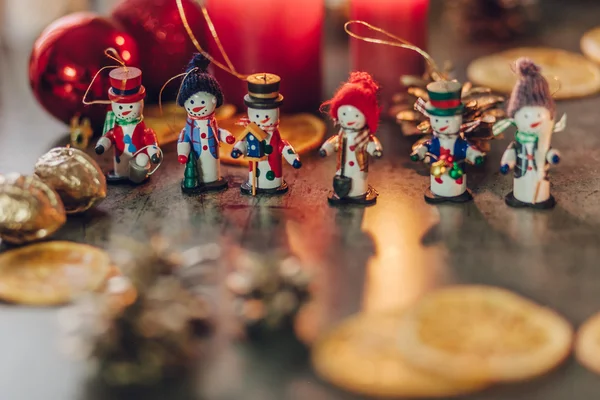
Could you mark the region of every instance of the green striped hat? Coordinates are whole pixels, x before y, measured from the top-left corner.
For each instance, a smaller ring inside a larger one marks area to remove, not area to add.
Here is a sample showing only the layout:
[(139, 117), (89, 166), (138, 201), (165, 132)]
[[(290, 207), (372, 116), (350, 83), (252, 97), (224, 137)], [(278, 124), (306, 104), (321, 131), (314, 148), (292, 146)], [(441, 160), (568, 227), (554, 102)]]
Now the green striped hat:
[(462, 114), (464, 107), (461, 98), (462, 84), (457, 81), (436, 81), (427, 85), (427, 90), (429, 97), (429, 101), (426, 103), (425, 108), (428, 114), (435, 116), (448, 116)]

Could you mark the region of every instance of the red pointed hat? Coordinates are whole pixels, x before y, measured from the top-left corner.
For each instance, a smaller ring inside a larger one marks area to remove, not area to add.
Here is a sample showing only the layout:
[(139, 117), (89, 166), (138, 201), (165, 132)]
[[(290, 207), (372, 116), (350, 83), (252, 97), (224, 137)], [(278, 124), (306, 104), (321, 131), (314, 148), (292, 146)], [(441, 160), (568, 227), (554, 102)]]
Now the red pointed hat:
[(135, 103), (144, 99), (146, 94), (145, 88), (142, 84), (142, 71), (135, 67), (119, 67), (112, 70), (109, 75), (111, 86), (108, 93), (110, 101), (117, 103)]
[(333, 98), (323, 103), (321, 108), (329, 106), (329, 113), (332, 119), (336, 120), (339, 107), (346, 105), (354, 106), (364, 114), (369, 131), (373, 134), (377, 131), (379, 120), (381, 110), (379, 106), (377, 97), (379, 89), (378, 85), (368, 73), (364, 72), (352, 72), (348, 81), (341, 86), (335, 94)]

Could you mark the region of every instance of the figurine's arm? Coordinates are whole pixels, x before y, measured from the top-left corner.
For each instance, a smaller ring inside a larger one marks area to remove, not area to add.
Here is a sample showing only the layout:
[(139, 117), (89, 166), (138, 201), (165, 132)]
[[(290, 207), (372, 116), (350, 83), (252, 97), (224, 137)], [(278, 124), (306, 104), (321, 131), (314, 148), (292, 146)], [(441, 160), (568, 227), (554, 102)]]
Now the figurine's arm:
[(374, 135), (370, 135), (368, 144), (367, 145), (367, 152), (372, 156), (378, 158), (382, 157), (382, 146), (379, 140)]
[(322, 145), (319, 151), (320, 155), (323, 157), (325, 157), (335, 152), (339, 151), (339, 139), (338, 135), (334, 135), (325, 141)]
[(235, 142), (235, 136), (229, 131), (225, 129), (218, 128), (219, 135), (220, 141), (224, 141), (228, 144), (233, 145)]
[(243, 155), (247, 154), (247, 144), (245, 139), (236, 142), (231, 153), (232, 158), (236, 159)]
[(485, 153), (484, 153), (475, 146), (473, 145), (469, 145), (466, 150), (466, 159), (471, 162), (475, 165), (479, 166), (479, 165), (483, 164)]
[(144, 128), (144, 142), (146, 146), (150, 146), (147, 149), (147, 153), (153, 163), (156, 164), (160, 163), (162, 154), (159, 151), (156, 134), (151, 128)]
[(187, 124), (181, 131), (178, 140), (177, 148), (178, 160), (179, 164), (186, 164), (191, 150), (191, 141), (189, 125)]
[(502, 157), (501, 162), (500, 173), (505, 174), (515, 166), (516, 162), (516, 157), (515, 142), (511, 142), (508, 147), (505, 151)]
[(286, 141), (282, 139), (280, 146), (280, 150), (285, 160), (296, 169), (299, 169), (302, 165), (299, 156), (291, 145)]
[(550, 149), (547, 153), (546, 158), (547, 162), (554, 165), (559, 163), (560, 161), (560, 153), (558, 150), (550, 148)]
[(99, 139), (97, 143), (95, 148), (95, 152), (100, 155), (111, 148), (115, 140), (114, 138), (114, 134), (113, 129), (110, 129), (106, 134)]
[[(424, 160), (425, 157), (429, 149), (431, 142), (432, 141), (428, 140), (417, 145), (414, 149), (410, 156), (411, 160), (414, 161)], [(428, 162), (427, 159), (426, 162)]]

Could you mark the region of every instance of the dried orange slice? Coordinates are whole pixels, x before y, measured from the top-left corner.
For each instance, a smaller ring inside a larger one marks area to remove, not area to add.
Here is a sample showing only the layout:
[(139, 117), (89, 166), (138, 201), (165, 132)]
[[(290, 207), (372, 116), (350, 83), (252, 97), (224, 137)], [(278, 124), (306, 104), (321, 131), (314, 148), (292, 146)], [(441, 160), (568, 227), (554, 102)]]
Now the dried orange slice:
[(346, 390), (368, 396), (383, 397), (409, 397), (413, 398), (436, 397), (444, 397), (473, 392), (485, 388), (486, 382), (454, 382), (410, 367), (403, 359), (397, 348), (397, 334), (400, 318), (399, 314), (372, 313), (374, 314), (359, 314), (350, 318), (319, 339), (315, 344), (312, 351), (312, 361), (317, 374), (327, 381)]
[(590, 59), (597, 63), (600, 63), (600, 27), (597, 27), (590, 30), (583, 35), (580, 42), (580, 46), (583, 53)]
[(598, 313), (589, 318), (578, 330), (575, 348), (575, 354), (580, 363), (592, 371), (596, 373), (600, 374), (600, 313)]
[(413, 366), (450, 379), (471, 381), (475, 380), (492, 382), (525, 380), (542, 374), (557, 366), (567, 357), (571, 349), (573, 334), (572, 328), (566, 320), (553, 311), (538, 305), (518, 295), (503, 289), (488, 286), (470, 285), (459, 285), (438, 290), (423, 297), (403, 315), (398, 332), (398, 343), (401, 354)]
[(529, 57), (542, 68), (542, 74), (547, 78), (555, 99), (562, 99), (582, 97), (594, 94), (600, 91), (600, 67), (581, 55), (563, 50), (550, 48), (517, 48), (483, 57), (475, 60), (468, 66), (467, 73), (468, 79), (479, 85), (488, 87), (495, 91), (503, 93), (510, 93), (517, 79), (517, 75), (513, 71), (515, 61), (521, 57)]
[[(282, 138), (288, 141), (293, 146), (297, 153), (302, 154), (306, 153), (320, 146), (326, 133), (326, 124), (320, 119), (314, 115), (301, 113), (302, 114), (284, 115), (281, 116), (279, 130)], [(221, 158), (222, 162), (234, 165), (248, 165), (247, 161), (242, 157), (238, 159), (234, 159), (230, 157), (231, 146), (223, 145), (222, 149)], [(228, 119), (219, 122), (219, 126), (230, 131), (237, 137), (237, 133), (244, 128), (235, 124), (242, 115), (233, 118)]]
[[(172, 102), (163, 104), (163, 109), (162, 116), (158, 105), (154, 105), (146, 106), (144, 110), (144, 121), (148, 127), (153, 129), (157, 136), (158, 144), (163, 145), (177, 140), (181, 130), (184, 128), (187, 116), (185, 109)], [(216, 113), (216, 117), (218, 121), (225, 119), (232, 118), (235, 114), (235, 106), (226, 104), (217, 109)]]
[(16, 303), (34, 305), (55, 305), (69, 302), (76, 296), (88, 291), (98, 290), (104, 283), (110, 271), (110, 262), (108, 254), (101, 249), (87, 245), (60, 241), (38, 243), (0, 254), (0, 299)]

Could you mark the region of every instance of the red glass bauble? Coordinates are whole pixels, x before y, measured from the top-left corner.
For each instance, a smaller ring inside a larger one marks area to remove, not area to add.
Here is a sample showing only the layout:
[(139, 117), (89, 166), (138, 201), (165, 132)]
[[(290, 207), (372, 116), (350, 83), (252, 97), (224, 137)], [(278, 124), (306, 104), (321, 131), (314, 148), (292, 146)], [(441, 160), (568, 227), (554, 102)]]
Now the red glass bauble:
[[(140, 50), (140, 66), (144, 73), (144, 82), (147, 92), (147, 101), (156, 102), (161, 88), (166, 81), (175, 75), (183, 72), (196, 49), (189, 37), (182, 22), (175, 0), (122, 0), (112, 12), (112, 16), (136, 39)], [(188, 22), (196, 37), (204, 47), (201, 35), (205, 22), (200, 8), (195, 0), (182, 0), (182, 5)], [(163, 96), (172, 96), (177, 90), (177, 84), (173, 83), (166, 88)]]
[[(65, 123), (69, 123), (71, 117), (77, 114), (90, 119), (96, 132), (101, 131), (107, 109), (107, 105), (83, 105), (82, 100), (86, 90), (99, 69), (107, 65), (116, 65), (116, 62), (105, 56), (104, 51), (110, 47), (114, 48), (128, 65), (135, 66), (139, 65), (139, 54), (135, 40), (121, 29), (117, 23), (89, 12), (81, 12), (68, 15), (57, 20), (46, 28), (34, 44), (30, 60), (29, 71), (30, 84), (37, 99), (48, 112)], [(109, 87), (108, 71), (99, 75), (88, 93), (88, 100), (97, 100), (106, 99)]]

